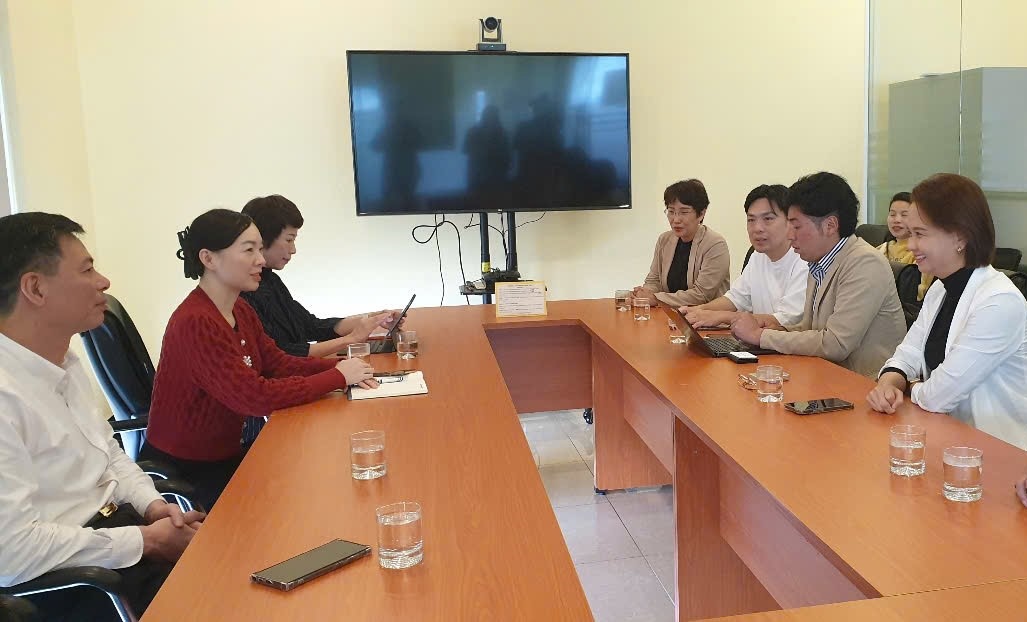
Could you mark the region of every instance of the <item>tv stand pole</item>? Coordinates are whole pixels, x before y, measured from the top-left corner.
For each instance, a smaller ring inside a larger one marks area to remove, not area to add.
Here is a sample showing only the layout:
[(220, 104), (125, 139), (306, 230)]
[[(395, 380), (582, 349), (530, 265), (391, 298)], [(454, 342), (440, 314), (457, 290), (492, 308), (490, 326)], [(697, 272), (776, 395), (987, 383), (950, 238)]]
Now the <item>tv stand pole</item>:
[(506, 212), (506, 219), (508, 243), (507, 249), (508, 255), (506, 261), (506, 271), (514, 271), (518, 270), (517, 248), (516, 241), (516, 224), (515, 211)]
[[(489, 233), (488, 216), (486, 212), (479, 212), (480, 245), (481, 247), (481, 268), (482, 274), (488, 273), (491, 269), (489, 241)], [(492, 304), (492, 293), (483, 293), (483, 304)]]

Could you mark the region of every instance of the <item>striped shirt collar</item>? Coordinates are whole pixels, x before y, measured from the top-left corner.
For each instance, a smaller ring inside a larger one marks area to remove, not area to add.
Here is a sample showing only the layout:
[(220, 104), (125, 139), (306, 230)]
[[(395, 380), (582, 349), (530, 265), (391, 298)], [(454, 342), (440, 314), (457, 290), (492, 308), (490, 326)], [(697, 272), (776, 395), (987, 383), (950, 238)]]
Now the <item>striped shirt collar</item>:
[(809, 270), (811, 275), (814, 279), (818, 288), (821, 284), (827, 272), (830, 268), (834, 260), (841, 250), (850, 236), (841, 238), (837, 244), (825, 255), (818, 261), (809, 263)]

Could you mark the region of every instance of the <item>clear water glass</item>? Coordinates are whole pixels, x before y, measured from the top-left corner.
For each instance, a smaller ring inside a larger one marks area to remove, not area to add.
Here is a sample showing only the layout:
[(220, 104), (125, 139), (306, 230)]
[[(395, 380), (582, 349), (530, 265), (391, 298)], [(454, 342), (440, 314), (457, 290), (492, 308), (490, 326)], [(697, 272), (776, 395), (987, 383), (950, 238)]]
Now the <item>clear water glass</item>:
[(676, 318), (668, 315), (667, 322), (668, 320), (669, 338), (671, 344), (681, 344), (686, 343), (687, 339), (682, 330), (677, 324)]
[(651, 315), (650, 302), (648, 298), (634, 298), (633, 303), (633, 316), (635, 321), (647, 321), (651, 319)]
[(378, 544), (379, 562), (381, 567), (391, 569), (404, 569), (419, 564), (423, 560), (422, 513), (421, 506), (415, 502), (404, 501), (383, 506), (376, 508), (376, 514), (378, 529)]
[(783, 370), (781, 366), (775, 365), (759, 365), (756, 370), (757, 397), (760, 402), (769, 403), (779, 402), (783, 401)]
[(616, 290), (614, 299), (615, 299), (616, 310), (620, 312), (626, 312), (630, 310), (631, 306), (629, 302), (632, 292), (629, 290)]
[(395, 335), (396, 339), (396, 346), (397, 356), (403, 360), (407, 360), (417, 358), (418, 354), (418, 340), (416, 331), (409, 330), (400, 331)]
[(386, 473), (385, 446), (385, 431), (369, 430), (350, 434), (351, 462), (351, 474), (353, 479), (360, 480), (369, 480), (383, 477)]
[(361, 358), (366, 362), (371, 353), (370, 343), (363, 342), (365, 343), (356, 343), (348, 345), (347, 350), (347, 354), (349, 358)]
[(925, 457), (926, 439), (926, 431), (923, 427), (915, 425), (895, 425), (890, 428), (890, 470), (893, 474), (906, 477), (912, 477), (924, 475), (926, 467)]
[(979, 449), (967, 447), (948, 447), (943, 454), (943, 494), (947, 500), (959, 502), (974, 502), (979, 500), (983, 495), (982, 478), (983, 452)]

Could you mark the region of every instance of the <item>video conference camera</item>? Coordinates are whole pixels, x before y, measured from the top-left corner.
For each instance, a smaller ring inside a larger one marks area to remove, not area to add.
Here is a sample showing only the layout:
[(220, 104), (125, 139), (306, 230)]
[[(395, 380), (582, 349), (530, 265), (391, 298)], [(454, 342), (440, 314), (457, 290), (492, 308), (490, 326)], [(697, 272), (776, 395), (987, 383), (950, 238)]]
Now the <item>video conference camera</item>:
[(480, 31), (480, 40), (477, 46), (477, 51), (506, 51), (506, 45), (503, 41), (502, 30), (502, 19), (491, 16), (479, 19)]

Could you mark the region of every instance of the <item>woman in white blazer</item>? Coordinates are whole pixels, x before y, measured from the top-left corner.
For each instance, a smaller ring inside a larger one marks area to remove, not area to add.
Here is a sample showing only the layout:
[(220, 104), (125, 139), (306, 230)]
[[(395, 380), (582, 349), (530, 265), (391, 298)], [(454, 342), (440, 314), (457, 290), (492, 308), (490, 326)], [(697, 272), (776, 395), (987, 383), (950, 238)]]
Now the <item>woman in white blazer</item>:
[(975, 182), (955, 174), (937, 174), (923, 181), (913, 191), (908, 223), (912, 233), (908, 244), (922, 273), (939, 278), (927, 292), (921, 312), (892, 357), (883, 365), (876, 388), (868, 394), (868, 402), (875, 410), (893, 414), (906, 393), (914, 403), (928, 411), (946, 413), (1012, 444), (1027, 449), (1027, 301), (1008, 278), (990, 266), (995, 246), (994, 225), (985, 196)]

